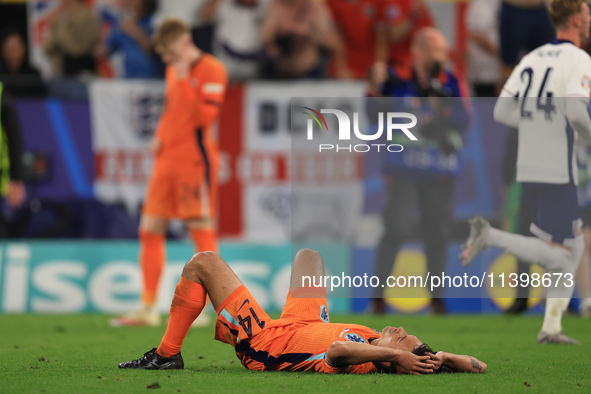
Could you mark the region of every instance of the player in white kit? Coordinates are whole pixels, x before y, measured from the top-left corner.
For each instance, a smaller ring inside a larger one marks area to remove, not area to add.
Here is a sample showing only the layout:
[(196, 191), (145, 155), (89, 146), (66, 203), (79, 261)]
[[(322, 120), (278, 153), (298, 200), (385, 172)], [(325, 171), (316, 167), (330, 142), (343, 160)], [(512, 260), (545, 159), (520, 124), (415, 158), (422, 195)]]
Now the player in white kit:
[(575, 131), (591, 145), (591, 119), (587, 110), (591, 93), (591, 57), (580, 48), (589, 35), (591, 17), (585, 0), (550, 0), (548, 8), (550, 18), (556, 30), (556, 39), (527, 54), (515, 69), (506, 83), (494, 109), (494, 120), (519, 129), (517, 180), (522, 183), (524, 196), (531, 207), (531, 219), (530, 230), (536, 237), (529, 237), (508, 233), (491, 227), (484, 218), (476, 217), (470, 221), (470, 236), (462, 248), (461, 261), (464, 266), (470, 264), (479, 252), (488, 246), (502, 248), (525, 262), (542, 265), (551, 276), (551, 286), (547, 286), (547, 300), (543, 326), (537, 338), (538, 343), (555, 343), (578, 344), (577, 340), (568, 337), (562, 333), (561, 318), (568, 305), (574, 289), (574, 278), (584, 247), (576, 190), (577, 170), (574, 151)]

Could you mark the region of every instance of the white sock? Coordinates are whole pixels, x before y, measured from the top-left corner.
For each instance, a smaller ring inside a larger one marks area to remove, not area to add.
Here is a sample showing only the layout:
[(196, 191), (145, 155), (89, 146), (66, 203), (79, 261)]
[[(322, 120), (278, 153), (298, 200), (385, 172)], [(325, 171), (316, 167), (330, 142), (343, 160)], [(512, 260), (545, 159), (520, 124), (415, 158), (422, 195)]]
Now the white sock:
[(565, 266), (571, 264), (573, 254), (567, 250), (559, 247), (554, 247), (535, 237), (527, 237), (522, 235), (514, 234), (490, 227), (487, 239), (487, 245), (489, 246), (502, 248), (519, 259), (530, 264), (538, 264), (547, 269), (561, 269)]
[(556, 334), (562, 331), (561, 320), (562, 314), (567, 308), (571, 298), (548, 298), (546, 302), (546, 306), (542, 330), (544, 332), (551, 335)]
[[(571, 274), (572, 281), (566, 280), (559, 281), (557, 287), (554, 283), (547, 290), (547, 299), (543, 325), (541, 330), (549, 334), (555, 334), (562, 331), (561, 321), (562, 315), (567, 308), (573, 293), (574, 289), (574, 275), (578, 267), (585, 246), (583, 236), (580, 236), (575, 239), (569, 264), (566, 265), (563, 270), (550, 270), (549, 273), (559, 272), (565, 274)], [(565, 286), (572, 282), (573, 286)]]
[(547, 290), (547, 301), (542, 331), (552, 335), (562, 331), (561, 318), (569, 303), (574, 289), (574, 274), (578, 267), (584, 248), (584, 240), (582, 235), (576, 237), (572, 248), (572, 252), (560, 247), (552, 246), (537, 238), (524, 236), (490, 228), (487, 240), (487, 245), (504, 249), (526, 263), (542, 265), (550, 273), (571, 274), (573, 286), (565, 286), (571, 281), (562, 279), (557, 286), (551, 285)]
[(591, 308), (591, 297), (587, 298), (585, 298), (581, 300), (580, 305), (580, 310), (583, 310), (587, 308)]

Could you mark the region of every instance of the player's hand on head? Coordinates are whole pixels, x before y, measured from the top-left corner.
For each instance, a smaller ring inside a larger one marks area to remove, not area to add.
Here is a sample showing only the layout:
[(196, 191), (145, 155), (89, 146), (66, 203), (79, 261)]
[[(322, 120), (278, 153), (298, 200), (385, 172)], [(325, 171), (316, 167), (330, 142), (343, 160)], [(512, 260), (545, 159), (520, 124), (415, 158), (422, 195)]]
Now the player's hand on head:
[(148, 148), (151, 153), (156, 155), (161, 148), (161, 142), (158, 138), (154, 137), (150, 142)]
[(403, 351), (399, 353), (396, 359), (392, 364), (396, 373), (401, 374), (411, 374), (416, 375), (433, 373), (434, 367), (432, 364), (427, 363), (431, 356), (419, 356), (407, 351)]
[(179, 60), (173, 63), (173, 67), (175, 68), (176, 74), (178, 79), (183, 79), (187, 77), (189, 73), (189, 70), (188, 63), (181, 61), (183, 60)]
[(189, 74), (191, 69), (192, 61), (187, 55), (186, 53), (182, 53), (172, 64), (172, 65), (175, 70), (177, 78), (180, 79), (186, 78)]
[(435, 371), (439, 370), (444, 363), (445, 361), (444, 354), (443, 352), (439, 352), (436, 354), (432, 353), (428, 353), (428, 354), (430, 358), (425, 362), (427, 363), (434, 366)]

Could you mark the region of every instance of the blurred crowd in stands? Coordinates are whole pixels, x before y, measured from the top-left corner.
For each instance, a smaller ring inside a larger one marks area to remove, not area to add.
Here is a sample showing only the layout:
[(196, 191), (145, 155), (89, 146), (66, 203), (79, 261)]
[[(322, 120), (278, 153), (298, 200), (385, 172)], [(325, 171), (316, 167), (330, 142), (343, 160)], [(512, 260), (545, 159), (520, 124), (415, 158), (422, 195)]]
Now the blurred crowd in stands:
[[(60, 4), (48, 19), (48, 32), (44, 44), (44, 52), (51, 59), (53, 77), (45, 82), (28, 60), (27, 26), (4, 24), (0, 36), (0, 79), (14, 96), (58, 95), (77, 96), (78, 83), (97, 76), (110, 76), (103, 66), (116, 58), (120, 61), (122, 71), (118, 76), (128, 78), (162, 78), (164, 67), (153, 47), (152, 34), (160, 22), (169, 17), (179, 18), (192, 27), (194, 39), (198, 47), (215, 55), (226, 64), (231, 80), (318, 78), (365, 79), (372, 64), (378, 62), (405, 67), (410, 61), (410, 47), (414, 34), (423, 27), (437, 27), (429, 6), (422, 0), (121, 0), (119, 14), (106, 35), (99, 14), (82, 0), (57, 0)], [(458, 61), (465, 62), (466, 78), (470, 83), (473, 96), (494, 96), (521, 54), (552, 39), (553, 32), (546, 14), (544, 0), (472, 0), (468, 4), (464, 22), (467, 28), (468, 52)]]
[[(60, 5), (49, 18), (49, 30), (43, 49), (52, 62), (54, 80), (44, 83), (39, 72), (29, 63), (26, 26), (6, 25), (0, 33), (0, 78), (14, 96), (46, 95), (47, 91), (59, 95), (61, 90), (75, 90), (76, 86), (67, 84), (67, 80), (106, 75), (101, 67), (110, 57), (120, 56), (124, 78), (162, 78), (164, 66), (153, 49), (152, 33), (161, 21), (169, 17), (180, 18), (192, 27), (194, 39), (198, 47), (219, 57), (226, 64), (231, 80), (317, 78), (365, 79), (372, 64), (377, 61), (400, 67), (409, 63), (411, 38), (421, 28), (436, 25), (427, 4), (420, 0), (122, 0), (119, 18), (106, 36), (101, 35), (101, 18), (81, 0), (60, 0)], [(498, 28), (499, 22), (500, 0), (473, 0), (468, 7), (467, 22), (470, 32), (470, 77), (475, 85), (475, 92), (492, 93), (489, 86), (497, 86), (500, 77)]]

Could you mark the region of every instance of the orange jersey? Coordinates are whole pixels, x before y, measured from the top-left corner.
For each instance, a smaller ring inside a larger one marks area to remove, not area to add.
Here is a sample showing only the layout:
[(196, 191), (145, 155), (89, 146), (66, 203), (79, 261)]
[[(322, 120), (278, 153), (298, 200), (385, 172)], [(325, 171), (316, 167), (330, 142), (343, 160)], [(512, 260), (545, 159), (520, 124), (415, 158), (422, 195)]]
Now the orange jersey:
[(326, 306), (327, 302), (326, 297), (312, 298), (292, 298), (290, 292), (280, 318), (276, 320), (270, 318), (256, 302), (246, 287), (240, 286), (217, 308), (218, 318), (216, 325), (216, 339), (234, 346), (237, 355), (245, 367), (251, 370), (311, 371), (327, 373), (368, 373), (381, 371), (385, 368), (378, 362), (371, 362), (350, 366), (331, 366), (325, 358), (328, 348), (336, 341), (350, 341), (369, 344), (382, 336), (379, 332), (370, 328), (355, 324), (330, 323)]
[(227, 85), (227, 75), (224, 65), (214, 57), (204, 53), (193, 66), (188, 77), (181, 79), (177, 78), (174, 68), (169, 66), (166, 71), (166, 85), (164, 109), (155, 135), (161, 142), (161, 147), (155, 158), (154, 169), (149, 181), (143, 213), (168, 219), (175, 217), (183, 220), (215, 217), (217, 205), (217, 185), (219, 162), (217, 144), (213, 135), (212, 127), (218, 117), (224, 98)]
[(161, 148), (156, 156), (155, 168), (170, 168), (177, 169), (187, 163), (194, 164), (198, 162), (206, 166), (217, 166), (218, 149), (212, 131), (212, 127), (219, 115), (224, 99), (228, 81), (225, 65), (211, 55), (203, 53), (193, 66), (187, 78), (178, 79), (175, 70), (171, 65), (166, 68), (166, 86), (163, 111), (155, 135), (161, 142)]

